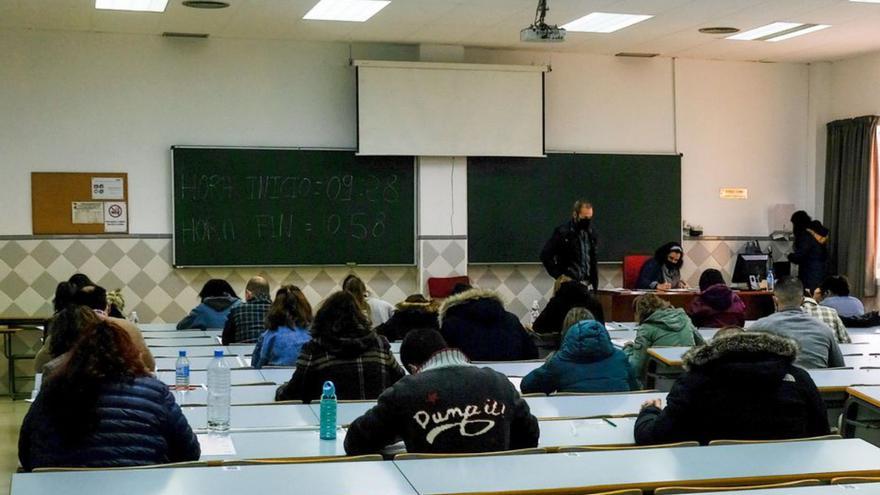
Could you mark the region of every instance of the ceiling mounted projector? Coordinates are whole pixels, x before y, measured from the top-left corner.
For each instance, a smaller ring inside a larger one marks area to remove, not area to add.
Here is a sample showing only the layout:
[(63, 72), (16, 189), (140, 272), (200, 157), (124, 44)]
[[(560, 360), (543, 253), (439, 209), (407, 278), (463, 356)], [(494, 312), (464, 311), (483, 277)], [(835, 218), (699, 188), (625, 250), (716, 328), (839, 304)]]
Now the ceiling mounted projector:
[(549, 25), (545, 23), (545, 18), (546, 14), (549, 10), (547, 6), (547, 0), (539, 0), (537, 6), (535, 20), (533, 24), (521, 30), (520, 35), (520, 40), (524, 42), (560, 42), (564, 41), (566, 30), (554, 25)]

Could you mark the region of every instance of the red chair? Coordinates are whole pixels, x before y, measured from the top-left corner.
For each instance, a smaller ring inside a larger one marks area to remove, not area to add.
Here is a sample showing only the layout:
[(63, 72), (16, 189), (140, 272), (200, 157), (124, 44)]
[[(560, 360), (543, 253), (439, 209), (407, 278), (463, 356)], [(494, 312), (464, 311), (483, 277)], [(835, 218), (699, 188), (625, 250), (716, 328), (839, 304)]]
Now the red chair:
[(454, 277), (432, 277), (427, 279), (429, 298), (445, 298), (449, 296), (453, 288), (458, 284), (470, 284), (470, 280), (468, 276), (458, 276)]
[(625, 255), (623, 261), (623, 286), (627, 289), (635, 289), (637, 284), (640, 272), (643, 266), (653, 256), (649, 255)]

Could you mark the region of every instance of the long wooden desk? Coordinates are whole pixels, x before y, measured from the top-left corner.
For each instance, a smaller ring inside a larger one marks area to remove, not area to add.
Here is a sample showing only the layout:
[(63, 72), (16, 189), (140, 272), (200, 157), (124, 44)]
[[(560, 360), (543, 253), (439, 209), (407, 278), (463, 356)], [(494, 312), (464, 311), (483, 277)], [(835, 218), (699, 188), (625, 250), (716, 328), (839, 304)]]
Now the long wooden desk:
[[(254, 430), (242, 429), (233, 429), (228, 435), (233, 445), (234, 452), (219, 453), (211, 450), (211, 434), (203, 432), (197, 434), (203, 446), (201, 460), (292, 459), (345, 456), (344, 441), (347, 432), (345, 428), (338, 428), (336, 441), (320, 440), (318, 426), (302, 426), (295, 429)], [(540, 422), (540, 437), (539, 446), (554, 451), (562, 447), (585, 446), (628, 446), (634, 443), (633, 433), (635, 418), (615, 418), (608, 420), (599, 419), (567, 420), (546, 420)], [(405, 452), (402, 442), (389, 447), (388, 451), (396, 453)]]
[[(859, 483), (857, 484), (851, 484), (826, 485), (806, 487), (742, 490), (735, 491), (733, 495), (846, 495), (850, 495), (854, 493), (860, 495), (880, 495), (880, 483)], [(719, 492), (689, 492), (689, 495), (719, 495)]]
[[(240, 405), (267, 404), (274, 403), (275, 393), (278, 386), (274, 384), (257, 385), (237, 386), (231, 387), (231, 405), (235, 406)], [(194, 386), (191, 390), (185, 391), (173, 391), (177, 403), (182, 406), (204, 406), (207, 402), (207, 389), (203, 386)]]
[[(177, 357), (160, 357), (154, 356), (156, 364), (156, 371), (174, 371), (176, 368)], [(214, 357), (193, 357), (187, 356), (190, 366), (190, 371), (205, 371), (208, 365), (213, 361)], [(224, 360), (229, 367), (233, 369), (242, 368), (248, 368), (250, 364), (250, 358), (246, 364), (243, 357), (235, 356), (224, 356)]]
[(293, 464), (280, 464), (256, 466), (194, 468), (163, 468), (128, 470), (108, 470), (46, 473), (20, 473), (12, 476), (12, 493), (18, 495), (73, 494), (82, 495), (98, 493), (135, 495), (230, 494), (258, 493), (275, 494), (299, 493), (329, 495), (416, 495), (415, 491), (394, 465), (389, 462), (370, 462)]
[[(231, 384), (234, 386), (267, 383), (274, 383), (264, 377), (258, 369), (235, 369), (231, 370)], [(205, 385), (207, 382), (207, 371), (191, 371), (190, 378), (191, 385)], [(160, 371), (155, 374), (159, 380), (169, 385), (175, 385), (175, 371)]]
[(572, 494), (628, 488), (654, 489), (663, 486), (701, 486), (723, 484), (751, 484), (813, 478), (828, 480), (834, 477), (856, 475), (880, 476), (880, 449), (858, 439), (787, 443), (771, 443), (725, 446), (650, 449), (577, 453), (395, 461), (401, 472), (419, 494), (534, 493)]
[(148, 346), (153, 339), (168, 339), (191, 338), (210, 338), (215, 339), (221, 336), (222, 330), (180, 330), (178, 331), (162, 331), (142, 332)]
[[(309, 405), (299, 404), (269, 404), (265, 405), (247, 405), (230, 407), (230, 426), (233, 431), (262, 430), (287, 430), (301, 428), (313, 428), (319, 425), (319, 416), (315, 415)], [(207, 407), (184, 407), (183, 412), (193, 430), (203, 431), (207, 429)]]
[[(634, 321), (633, 301), (640, 295), (651, 292), (668, 301), (675, 307), (686, 308), (697, 295), (697, 291), (679, 292), (645, 291), (625, 291), (597, 290), (596, 295), (603, 308), (604, 315), (607, 321)], [(746, 306), (746, 320), (755, 320), (773, 313), (775, 308), (771, 293), (766, 291), (736, 291)]]
[[(201, 337), (175, 338), (151, 338), (148, 340), (145, 339), (149, 348), (164, 347), (173, 347), (178, 348), (190, 346), (209, 346), (217, 348), (221, 347), (220, 339), (218, 338), (206, 336), (199, 336)], [(254, 348), (252, 344), (250, 348)]]
[(861, 438), (876, 445), (880, 445), (880, 386), (854, 386), (846, 388), (847, 398), (844, 405), (840, 432), (842, 436), (850, 438), (855, 437)]

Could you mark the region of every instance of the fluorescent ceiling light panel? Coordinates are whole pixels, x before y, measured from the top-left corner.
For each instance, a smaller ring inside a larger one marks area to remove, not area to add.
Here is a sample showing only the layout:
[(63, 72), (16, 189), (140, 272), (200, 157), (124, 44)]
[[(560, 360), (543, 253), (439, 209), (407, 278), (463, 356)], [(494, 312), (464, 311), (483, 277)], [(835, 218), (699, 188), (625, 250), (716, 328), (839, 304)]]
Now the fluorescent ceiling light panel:
[(95, 0), (95, 8), (103, 10), (116, 10), (146, 12), (164, 12), (167, 6), (168, 0)]
[(308, 20), (323, 20), (334, 21), (365, 22), (389, 4), (391, 0), (321, 0), (302, 18)]
[(774, 22), (774, 23), (743, 32), (737, 34), (726, 38), (732, 40), (754, 40), (770, 36), (779, 33), (785, 32), (803, 25), (802, 23), (784, 22)]
[(807, 34), (825, 29), (831, 27), (831, 25), (819, 24), (817, 25), (808, 25), (802, 29), (801, 29), (778, 36), (767, 39), (766, 41), (772, 42), (776, 42)]
[(594, 12), (566, 24), (561, 27), (569, 31), (580, 32), (610, 33), (643, 21), (652, 18), (652, 15), (641, 15), (625, 14)]

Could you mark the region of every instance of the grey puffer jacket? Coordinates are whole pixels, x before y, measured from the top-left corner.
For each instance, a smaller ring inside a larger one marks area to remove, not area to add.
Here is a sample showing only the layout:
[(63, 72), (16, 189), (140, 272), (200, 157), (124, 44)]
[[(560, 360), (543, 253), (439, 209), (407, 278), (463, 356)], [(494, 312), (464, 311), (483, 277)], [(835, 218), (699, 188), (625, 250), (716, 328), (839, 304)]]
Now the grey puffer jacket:
[(68, 441), (50, 417), (44, 393), (40, 392), (22, 423), (19, 441), (19, 460), (26, 471), (41, 467), (105, 467), (134, 466), (198, 460), (201, 447), (166, 384), (152, 377), (139, 377), (128, 383), (112, 383), (104, 386), (97, 403), (98, 415), (98, 428), (79, 443)]

